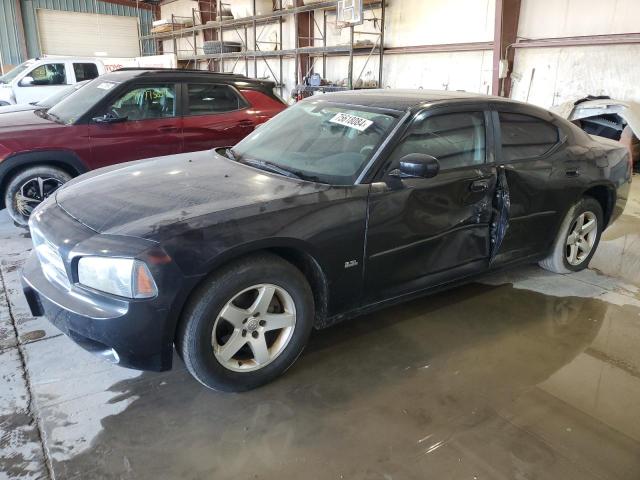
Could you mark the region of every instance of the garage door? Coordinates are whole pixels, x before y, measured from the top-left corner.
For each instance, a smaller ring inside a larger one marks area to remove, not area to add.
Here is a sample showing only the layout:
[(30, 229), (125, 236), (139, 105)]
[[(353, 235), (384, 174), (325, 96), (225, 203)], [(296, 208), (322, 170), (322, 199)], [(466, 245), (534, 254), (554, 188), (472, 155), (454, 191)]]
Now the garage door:
[(137, 17), (108, 15), (39, 9), (37, 12), (41, 53), (52, 55), (86, 56), (105, 55), (111, 57), (135, 57), (140, 55), (139, 50)]

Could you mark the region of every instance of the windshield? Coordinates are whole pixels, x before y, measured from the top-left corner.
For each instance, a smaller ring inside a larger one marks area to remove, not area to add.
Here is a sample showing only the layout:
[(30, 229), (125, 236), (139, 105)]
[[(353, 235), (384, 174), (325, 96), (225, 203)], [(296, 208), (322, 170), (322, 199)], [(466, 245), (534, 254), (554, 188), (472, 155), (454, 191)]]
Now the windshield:
[(4, 75), (0, 76), (0, 84), (8, 84), (32, 65), (32, 62), (24, 62), (13, 69)]
[(262, 162), (273, 171), (275, 167), (292, 173), (301, 178), (336, 185), (352, 185), (397, 120), (394, 113), (350, 105), (344, 105), (315, 100), (303, 102), (289, 108), (255, 131), (233, 148), (231, 152), (236, 160), (257, 166), (257, 162)]
[(72, 95), (68, 96), (48, 110), (47, 114), (64, 124), (71, 124), (75, 122), (86, 113), (98, 102), (103, 98), (114, 88), (120, 84), (117, 82), (109, 81), (98, 78), (92, 81)]
[(34, 104), (38, 107), (45, 108), (50, 108), (58, 103), (70, 95), (83, 86), (89, 82), (85, 81), (68, 86), (56, 93)]

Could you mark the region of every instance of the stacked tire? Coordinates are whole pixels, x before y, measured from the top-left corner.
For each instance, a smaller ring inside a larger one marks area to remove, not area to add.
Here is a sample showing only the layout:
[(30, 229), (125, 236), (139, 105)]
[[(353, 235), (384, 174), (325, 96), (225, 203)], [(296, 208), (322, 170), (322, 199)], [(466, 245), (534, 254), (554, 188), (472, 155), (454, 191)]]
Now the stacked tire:
[(242, 51), (242, 43), (238, 42), (220, 41), (206, 41), (203, 45), (204, 53), (208, 55), (212, 55), (216, 54), (238, 52)]

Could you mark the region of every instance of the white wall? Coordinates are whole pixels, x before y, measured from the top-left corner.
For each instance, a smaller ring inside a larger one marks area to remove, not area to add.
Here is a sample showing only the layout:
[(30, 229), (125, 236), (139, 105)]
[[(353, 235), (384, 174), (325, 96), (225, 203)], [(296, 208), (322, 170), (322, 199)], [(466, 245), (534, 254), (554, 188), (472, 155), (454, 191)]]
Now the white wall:
[[(640, 45), (617, 45), (613, 46), (600, 46), (553, 48), (517, 49), (515, 57), (513, 78), (514, 82), (512, 97), (547, 107), (589, 95), (608, 95), (619, 99), (640, 101), (640, 67), (637, 61), (640, 50)], [(627, 33), (640, 31), (640, 0), (522, 0), (518, 37), (531, 39)], [(535, 73), (531, 82), (532, 73), (535, 68)]]
[[(493, 37), (495, 0), (389, 0), (386, 14), (385, 47), (400, 47), (468, 42), (482, 42), (491, 41)], [(475, 52), (412, 54), (385, 54), (383, 73), (383, 87), (398, 88), (427, 88), (469, 91), (483, 93), (490, 91), (492, 66), (492, 51)], [(337, 81), (347, 77), (348, 58), (340, 57), (328, 58), (326, 76), (328, 80)], [(374, 54), (363, 73), (366, 57), (356, 56), (354, 60), (354, 82), (362, 72), (364, 78), (378, 78), (378, 60)], [(329, 45), (349, 44), (349, 29), (335, 29), (335, 15), (328, 15), (327, 41)], [(372, 21), (365, 21), (363, 25), (356, 27), (356, 31), (379, 32)], [(365, 10), (365, 18), (370, 20), (382, 16), (379, 8), (372, 13)], [(355, 40), (363, 39), (376, 40), (375, 36), (355, 34)], [(315, 37), (321, 37), (321, 32), (317, 28)]]
[(495, 0), (391, 0), (387, 9), (387, 47), (432, 44), (490, 41), (493, 37)]
[(640, 29), (640, 1), (636, 0), (522, 0), (518, 35), (523, 38), (546, 38), (574, 36), (597, 35), (636, 32)]
[[(640, 45), (619, 45), (615, 46), (603, 46), (527, 49), (518, 49), (514, 64), (512, 97), (519, 100), (528, 101), (546, 108), (589, 95), (607, 95), (619, 99), (640, 101), (640, 65), (635, 59), (640, 58)], [(532, 83), (531, 81), (532, 72), (535, 67)]]

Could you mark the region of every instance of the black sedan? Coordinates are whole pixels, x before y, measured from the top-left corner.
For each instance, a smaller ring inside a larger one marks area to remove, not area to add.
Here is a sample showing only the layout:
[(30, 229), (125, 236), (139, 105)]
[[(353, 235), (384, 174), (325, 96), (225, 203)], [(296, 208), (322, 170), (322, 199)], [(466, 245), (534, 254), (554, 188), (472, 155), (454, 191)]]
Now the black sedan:
[(571, 123), (545, 110), (509, 100), (455, 92), (387, 91), (330, 94), (305, 100), (277, 116), (231, 149), (169, 156), (96, 170), (71, 181), (36, 209), (29, 222), (35, 250), (23, 273), (24, 291), (34, 315), (44, 315), (79, 344), (123, 366), (151, 370), (171, 369), (174, 346), (194, 377), (209, 388), (230, 391), (248, 390), (272, 380), (290, 367), (303, 350), (312, 329), (461, 282), (488, 271), (523, 262), (535, 262), (552, 271), (566, 273), (586, 268), (598, 245), (602, 231), (622, 213), (632, 177), (628, 151), (615, 142), (589, 136)]

